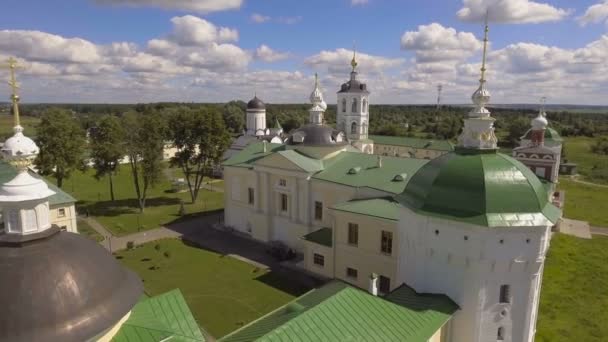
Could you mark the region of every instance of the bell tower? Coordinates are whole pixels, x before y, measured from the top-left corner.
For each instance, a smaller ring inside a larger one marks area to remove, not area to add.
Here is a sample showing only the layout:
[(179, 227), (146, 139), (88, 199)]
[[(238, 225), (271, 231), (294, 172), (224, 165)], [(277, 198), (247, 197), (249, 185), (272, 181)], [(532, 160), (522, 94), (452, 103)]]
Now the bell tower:
[(358, 78), (356, 53), (353, 49), (353, 56), (351, 62), (351, 67), (350, 80), (343, 84), (337, 94), (337, 128), (345, 133), (347, 138), (351, 143), (355, 147), (366, 153), (373, 153), (373, 144), (368, 139), (369, 115), (369, 92), (366, 84), (361, 82)]

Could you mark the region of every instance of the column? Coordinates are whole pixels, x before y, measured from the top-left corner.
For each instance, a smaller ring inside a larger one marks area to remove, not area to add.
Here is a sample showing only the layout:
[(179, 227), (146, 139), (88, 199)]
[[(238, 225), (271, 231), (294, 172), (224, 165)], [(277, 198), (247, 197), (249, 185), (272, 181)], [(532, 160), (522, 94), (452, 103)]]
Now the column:
[(299, 180), (296, 176), (294, 179), (294, 183), (291, 199), (292, 197), (292, 221), (297, 222), (299, 222), (298, 211), (299, 213)]
[(255, 178), (254, 199), (254, 207), (256, 212), (260, 212), (261, 210), (261, 175), (259, 171), (255, 171)]
[(262, 209), (264, 213), (269, 214), (270, 214), (270, 202), (273, 195), (273, 193), (271, 189), (269, 173), (265, 172), (261, 175), (263, 176), (262, 188), (266, 189), (265, 190), (264, 202), (265, 202)]
[(305, 179), (306, 185), (305, 183), (304, 190), (304, 201), (303, 206), (304, 218), (304, 222), (306, 225), (310, 225), (310, 219), (311, 215), (310, 210), (309, 211), (311, 201), (310, 197), (311, 191), (311, 183), (310, 179)]

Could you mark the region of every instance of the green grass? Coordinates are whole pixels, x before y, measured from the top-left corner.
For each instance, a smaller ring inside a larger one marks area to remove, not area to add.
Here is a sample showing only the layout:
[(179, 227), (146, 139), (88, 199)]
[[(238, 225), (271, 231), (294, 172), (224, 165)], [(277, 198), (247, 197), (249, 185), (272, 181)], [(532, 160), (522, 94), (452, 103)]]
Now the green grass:
[(96, 231), (88, 224), (86, 220), (80, 219), (78, 219), (77, 222), (78, 232), (82, 235), (86, 236), (98, 242), (102, 241), (105, 238)]
[[(13, 135), (14, 119), (12, 115), (8, 113), (0, 114), (0, 138), (4, 139), (9, 137)], [(40, 122), (39, 118), (27, 116), (20, 116), (20, 122), (24, 129), (24, 134), (33, 139), (36, 135), (36, 131), (35, 126)]]
[(594, 178), (591, 171), (595, 167), (606, 170), (608, 170), (608, 156), (596, 154), (591, 151), (591, 147), (600, 137), (591, 138), (587, 137), (565, 137), (565, 149), (566, 155), (564, 158), (571, 162), (578, 163), (578, 173), (584, 176), (585, 180), (592, 182), (608, 184), (605, 180)]
[[(227, 256), (190, 246), (177, 239), (167, 239), (146, 244), (135, 249), (117, 253), (117, 257), (128, 267), (136, 272), (143, 279), (146, 292), (153, 296), (177, 288), (181, 290), (194, 316), (200, 325), (215, 337), (218, 338), (279, 307), (308, 290), (307, 288), (295, 288), (291, 280), (275, 276), (271, 273), (266, 273), (250, 265)], [(278, 286), (291, 286), (290, 294), (270, 285)], [(156, 244), (160, 246), (159, 250), (154, 249)], [(169, 257), (164, 256), (165, 251), (169, 253)], [(155, 265), (159, 269), (152, 269)]]
[(587, 221), (592, 225), (606, 227), (608, 227), (608, 188), (577, 183), (561, 175), (559, 182), (558, 188), (565, 191), (565, 199), (564, 216), (568, 218)]
[(567, 342), (576, 341), (593, 342), (608, 341), (608, 279), (608, 237), (595, 236), (590, 241), (560, 234), (556, 234), (553, 238), (545, 266), (539, 311), (536, 342)]
[(117, 236), (121, 236), (143, 230), (152, 229), (179, 219), (180, 202), (184, 203), (186, 215), (194, 215), (223, 208), (223, 193), (201, 190), (196, 203), (192, 204), (188, 192), (176, 193), (171, 192), (171, 181), (165, 177), (153, 188), (148, 190), (148, 197), (145, 210), (140, 215), (130, 171), (128, 166), (123, 165), (118, 173), (114, 178), (115, 202), (110, 201), (108, 178), (98, 180), (93, 177), (94, 171), (90, 169), (86, 173), (74, 172), (68, 180), (64, 181), (63, 190), (73, 195), (79, 201), (77, 205), (81, 213), (87, 211), (103, 225)]

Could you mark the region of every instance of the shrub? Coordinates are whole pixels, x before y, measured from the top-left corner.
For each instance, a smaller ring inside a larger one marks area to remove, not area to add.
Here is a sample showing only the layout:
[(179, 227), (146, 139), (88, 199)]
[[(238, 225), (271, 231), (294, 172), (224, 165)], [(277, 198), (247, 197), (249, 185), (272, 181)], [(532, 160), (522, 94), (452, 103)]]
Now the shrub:
[(136, 246), (135, 245), (134, 241), (128, 241), (126, 245), (127, 249), (131, 250), (132, 249)]

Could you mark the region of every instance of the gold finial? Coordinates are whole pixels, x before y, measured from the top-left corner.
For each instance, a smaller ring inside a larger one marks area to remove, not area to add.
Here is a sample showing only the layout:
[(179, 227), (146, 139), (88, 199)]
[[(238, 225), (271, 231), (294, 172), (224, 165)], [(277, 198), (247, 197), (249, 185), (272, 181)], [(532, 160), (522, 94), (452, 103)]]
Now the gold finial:
[(486, 10), (485, 23), (484, 35), (483, 46), (483, 54), (482, 61), (481, 74), (480, 83), (482, 84), (486, 82), (485, 78), (486, 66), (487, 49), (488, 39), (488, 34), (489, 30), (488, 21), (489, 9), (487, 12)]
[(20, 126), (19, 109), (18, 105), (19, 101), (19, 97), (18, 93), (19, 85), (16, 80), (15, 69), (21, 67), (17, 63), (17, 59), (11, 57), (7, 60), (7, 64), (2, 67), (10, 69), (10, 79), (8, 83), (11, 88), (11, 99), (13, 107), (14, 119), (15, 128), (16, 127)]
[(354, 72), (358, 64), (356, 61), (356, 47), (354, 43), (353, 44), (353, 57), (351, 61), (352, 71)]

